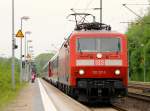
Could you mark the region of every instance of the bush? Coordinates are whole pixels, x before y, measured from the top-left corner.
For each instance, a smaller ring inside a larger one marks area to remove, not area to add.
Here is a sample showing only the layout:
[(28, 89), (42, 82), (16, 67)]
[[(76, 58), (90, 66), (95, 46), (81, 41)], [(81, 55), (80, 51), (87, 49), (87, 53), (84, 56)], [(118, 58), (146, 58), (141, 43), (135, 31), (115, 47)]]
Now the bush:
[(19, 83), (19, 71), (20, 73), (19, 66), (19, 62), (16, 58), (15, 62), (16, 60), (15, 67), (15, 73), (16, 89), (14, 90), (12, 89), (11, 74), (11, 59), (1, 58), (0, 59), (0, 110), (3, 107), (11, 100), (17, 95), (17, 93), (21, 87), (21, 85)]

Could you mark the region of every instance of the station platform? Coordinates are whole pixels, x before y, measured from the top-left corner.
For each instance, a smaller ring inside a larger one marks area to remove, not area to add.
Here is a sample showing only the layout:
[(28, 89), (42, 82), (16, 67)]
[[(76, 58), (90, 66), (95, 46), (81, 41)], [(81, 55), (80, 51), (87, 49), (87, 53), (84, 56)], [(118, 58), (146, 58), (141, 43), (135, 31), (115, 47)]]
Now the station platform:
[(11, 102), (4, 110), (5, 111), (44, 111), (44, 108), (42, 104), (42, 100), (39, 87), (38, 79), (36, 79), (34, 83), (30, 83), (22, 89), (19, 93), (19, 94), (16, 99)]
[(21, 90), (17, 98), (9, 105), (8, 106), (4, 111), (91, 111), (89, 108), (81, 104), (75, 100), (65, 94), (58, 89), (53, 86), (45, 81), (45, 80), (39, 78), (38, 77), (34, 83), (29, 83), (29, 85)]

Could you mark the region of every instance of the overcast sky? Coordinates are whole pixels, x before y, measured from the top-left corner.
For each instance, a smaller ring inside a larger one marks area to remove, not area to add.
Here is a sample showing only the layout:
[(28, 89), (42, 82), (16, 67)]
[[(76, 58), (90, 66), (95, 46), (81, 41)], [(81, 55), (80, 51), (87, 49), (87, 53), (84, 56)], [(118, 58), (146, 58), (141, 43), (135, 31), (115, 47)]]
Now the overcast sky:
[[(34, 54), (35, 56), (41, 53), (43, 53), (47, 52), (51, 50), (55, 50), (56, 49), (50, 45), (55, 43), (55, 47), (59, 48), (64, 39), (64, 37), (68, 36), (72, 31), (74, 27), (74, 23), (70, 22), (66, 19), (66, 16), (71, 13), (70, 9), (73, 8), (79, 9), (100, 7), (99, 6), (99, 0), (15, 0), (15, 33), (20, 27), (20, 18), (23, 16), (28, 16), (32, 18), (27, 21), (23, 21), (23, 31), (30, 31), (33, 33), (26, 37), (34, 41), (29, 45), (33, 45), (34, 49)], [(127, 28), (127, 24), (123, 24), (119, 22), (129, 22), (135, 20), (137, 17), (132, 13), (128, 10), (122, 6), (122, 4), (127, 3), (138, 3), (147, 4), (149, 0), (103, 0), (103, 22), (111, 25), (113, 30), (123, 33), (125, 33), (125, 32)], [(11, 55), (11, 39), (12, 41), (11, 32), (11, 0), (0, 0), (0, 52), (0, 56), (10, 57)], [(138, 14), (142, 16), (146, 13), (147, 6), (146, 5), (130, 6), (132, 5), (128, 6)], [(99, 11), (90, 11), (90, 13), (92, 13), (96, 15), (98, 21), (99, 19)], [(15, 52), (15, 57), (19, 57), (20, 53), (20, 49), (18, 48)], [(21, 40), (17, 39), (16, 43), (20, 46), (20, 41)]]

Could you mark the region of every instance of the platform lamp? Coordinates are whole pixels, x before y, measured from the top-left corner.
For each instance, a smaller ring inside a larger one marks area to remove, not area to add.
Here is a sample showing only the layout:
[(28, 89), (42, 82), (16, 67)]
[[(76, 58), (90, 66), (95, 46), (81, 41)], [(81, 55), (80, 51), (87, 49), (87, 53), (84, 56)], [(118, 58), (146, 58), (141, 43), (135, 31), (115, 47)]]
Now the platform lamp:
[[(22, 56), (23, 58), (22, 53), (22, 39), (21, 37), (20, 46), (20, 83), (22, 83)], [(26, 21), (31, 18), (27, 17), (29, 16), (22, 16), (20, 20), (21, 20), (21, 22), (20, 29), (22, 33), (23, 25), (23, 20)]]

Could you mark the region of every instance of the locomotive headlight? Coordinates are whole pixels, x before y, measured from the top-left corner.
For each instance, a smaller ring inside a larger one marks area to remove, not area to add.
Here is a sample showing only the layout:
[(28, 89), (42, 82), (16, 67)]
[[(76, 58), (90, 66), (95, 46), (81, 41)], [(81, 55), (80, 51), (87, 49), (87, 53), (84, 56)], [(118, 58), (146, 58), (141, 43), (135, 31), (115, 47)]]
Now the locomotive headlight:
[(102, 54), (100, 53), (98, 53), (97, 56), (97, 58), (102, 58)]
[(85, 73), (83, 69), (80, 69), (79, 72), (80, 75), (84, 75), (84, 73)]
[(118, 70), (115, 70), (115, 75), (120, 75), (120, 70), (116, 69)]

